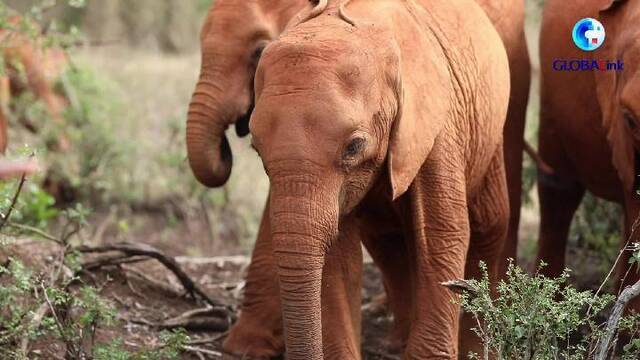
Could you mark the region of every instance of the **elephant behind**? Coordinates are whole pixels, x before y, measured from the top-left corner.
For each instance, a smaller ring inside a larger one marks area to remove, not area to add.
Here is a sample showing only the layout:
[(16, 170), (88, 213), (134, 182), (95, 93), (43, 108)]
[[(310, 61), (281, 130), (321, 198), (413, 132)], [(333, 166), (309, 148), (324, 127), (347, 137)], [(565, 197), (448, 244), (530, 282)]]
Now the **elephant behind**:
[[(543, 174), (538, 178), (541, 218), (538, 259), (550, 264), (543, 270), (547, 275), (556, 276), (563, 271), (565, 264), (565, 251), (570, 224), (586, 190), (601, 198), (621, 204), (625, 207), (625, 236), (620, 245), (625, 248), (640, 210), (640, 200), (637, 195), (640, 160), (638, 153), (640, 145), (640, 67), (640, 2), (630, 0), (582, 0), (570, 2), (559, 0), (548, 0), (544, 8), (541, 38), (541, 108), (539, 142), (540, 155), (553, 169), (553, 175)], [(606, 41), (601, 48), (591, 53), (584, 53), (571, 42), (571, 32), (577, 20), (587, 17), (599, 19), (606, 29)], [(553, 63), (559, 59), (623, 60), (625, 69), (618, 71), (589, 71), (567, 72), (558, 71)], [(625, 257), (619, 261), (619, 285), (632, 283), (638, 280), (638, 272), (628, 268), (629, 251), (625, 251)], [(640, 309), (640, 299), (633, 304), (636, 309)]]

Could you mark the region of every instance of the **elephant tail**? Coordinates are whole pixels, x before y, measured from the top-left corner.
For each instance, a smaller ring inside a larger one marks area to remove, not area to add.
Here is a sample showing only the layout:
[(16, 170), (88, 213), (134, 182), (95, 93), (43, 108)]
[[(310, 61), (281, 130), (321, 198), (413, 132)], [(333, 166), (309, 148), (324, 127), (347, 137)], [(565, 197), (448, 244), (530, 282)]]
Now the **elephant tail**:
[(554, 175), (555, 172), (554, 169), (545, 162), (538, 153), (531, 145), (529, 142), (525, 141), (524, 144), (524, 150), (531, 158), (536, 164), (538, 171), (545, 175)]

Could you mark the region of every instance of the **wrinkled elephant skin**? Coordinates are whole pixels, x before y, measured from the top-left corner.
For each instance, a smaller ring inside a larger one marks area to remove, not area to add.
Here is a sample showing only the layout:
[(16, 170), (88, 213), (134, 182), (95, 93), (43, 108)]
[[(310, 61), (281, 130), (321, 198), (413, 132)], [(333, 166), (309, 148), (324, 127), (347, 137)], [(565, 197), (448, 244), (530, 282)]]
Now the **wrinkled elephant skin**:
[[(246, 80), (253, 80), (256, 62), (256, 50), (277, 36), (283, 27), (297, 11), (308, 5), (308, 1), (285, 0), (240, 2), (236, 0), (219, 0), (212, 6), (202, 32), (203, 66), (200, 83), (192, 101), (190, 120), (193, 124), (200, 123), (201, 136), (197, 134), (190, 137), (190, 157), (205, 154), (191, 163), (203, 167), (193, 170), (206, 185), (219, 185), (225, 182), (230, 170), (230, 151), (223, 133), (228, 126), (246, 121), (252, 110), (250, 96), (254, 96)], [(522, 154), (524, 124), (530, 77), (529, 60), (524, 35), (524, 0), (477, 0), (480, 5), (494, 22), (507, 50), (512, 79), (510, 102), (504, 134), (505, 159), (511, 206), (510, 228), (504, 258), (515, 257), (520, 206)], [(283, 353), (284, 345), (277, 278), (272, 250), (267, 204), (253, 254), (247, 277), (247, 282), (241, 315), (223, 345), (227, 352), (261, 358)], [(403, 274), (407, 272), (407, 247), (391, 240), (402, 237), (401, 229), (378, 230), (366, 222), (381, 223), (369, 219), (361, 226), (363, 234), (352, 235), (360, 238), (378, 266), (383, 269), (383, 278), (390, 308), (395, 318), (391, 339), (396, 346), (404, 344), (408, 336), (411, 303), (404, 295), (410, 290)], [(200, 104), (206, 97), (211, 104), (211, 110), (199, 111)], [(394, 215), (380, 210), (379, 217), (386, 218)], [(222, 97), (216, 88), (223, 88), (229, 96)], [(216, 57), (218, 63), (228, 65), (213, 66), (212, 57)], [(230, 32), (247, 34), (237, 39)], [(380, 207), (379, 203), (371, 201), (371, 206)], [(219, 69), (216, 74), (207, 69)], [(231, 30), (219, 27), (230, 25)], [(259, 30), (269, 28), (270, 33)], [(219, 82), (217, 87), (210, 85)]]
[[(424, 359), (457, 358), (460, 308), (453, 302), (457, 296), (440, 283), (463, 277), (477, 271), (479, 261), (486, 261), (492, 280), (496, 277), (510, 218), (503, 152), (503, 131), (510, 95), (509, 61), (501, 38), (482, 9), (472, 0), (403, 2), (369, 0), (356, 2), (320, 1), (313, 9), (304, 10), (278, 39), (266, 46), (255, 75), (255, 108), (249, 124), (254, 148), (258, 151), (271, 183), (269, 210), (272, 246), (279, 280), (287, 359), (359, 359), (359, 283), (352, 275), (361, 268), (361, 256), (341, 249), (355, 247), (370, 225), (381, 233), (404, 234), (389, 240), (406, 247), (407, 272), (403, 273), (409, 291), (401, 295), (409, 298), (408, 334), (404, 351), (406, 358)], [(406, 269), (382, 268), (385, 278)], [(473, 339), (464, 338), (462, 349), (474, 348), (465, 343)], [(385, 212), (395, 216), (380, 217)]]

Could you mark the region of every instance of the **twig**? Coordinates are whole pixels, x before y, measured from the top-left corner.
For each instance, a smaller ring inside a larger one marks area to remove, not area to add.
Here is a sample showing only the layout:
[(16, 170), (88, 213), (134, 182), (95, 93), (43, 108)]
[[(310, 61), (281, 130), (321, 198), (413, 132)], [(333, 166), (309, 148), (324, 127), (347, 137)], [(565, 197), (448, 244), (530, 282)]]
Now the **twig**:
[(229, 334), (229, 330), (219, 334), (215, 336), (189, 341), (188, 345), (205, 345), (213, 343), (225, 337)]
[(222, 357), (222, 353), (221, 353), (217, 351), (191, 346), (186, 345), (182, 347), (185, 351), (204, 354), (212, 356), (218, 358)]
[(133, 268), (129, 267), (122, 267), (125, 271), (125, 277), (127, 273), (129, 273), (142, 280), (159, 289), (164, 292), (172, 295), (177, 298), (181, 298), (184, 294), (179, 292), (179, 291), (169, 284), (160, 281)]
[(22, 224), (20, 224), (9, 221), (8, 223), (7, 221), (7, 226), (13, 227), (24, 231), (30, 232), (43, 238), (50, 241), (54, 242), (59, 245), (63, 246), (64, 245), (60, 239), (37, 228), (30, 226)]
[[(617, 265), (625, 251), (627, 251), (627, 246), (631, 243), (633, 239), (637, 229), (640, 224), (640, 215), (634, 222), (632, 226), (631, 233), (625, 244), (621, 249), (610, 270), (605, 278), (599, 287), (594, 295), (594, 298), (598, 297), (603, 288), (608, 280), (611, 276), (617, 267)], [(587, 316), (589, 316), (592, 308), (592, 304), (590, 304), (587, 311)]]
[(10, 217), (11, 214), (16, 204), (23, 187), (24, 184), (26, 180), (26, 173), (23, 173), (19, 182), (18, 187), (14, 195), (11, 203), (8, 209), (6, 214), (2, 217), (2, 221), (0, 224), (0, 230), (4, 227)]
[(611, 314), (607, 322), (607, 326), (605, 332), (605, 334), (598, 343), (598, 350), (594, 359), (595, 360), (605, 360), (609, 352), (610, 344), (618, 328), (618, 324), (622, 316), (625, 309), (630, 301), (640, 295), (640, 280), (632, 286), (630, 286), (625, 289), (617, 300), (614, 306)]
[[(45, 302), (38, 308), (31, 320), (29, 324), (29, 327), (39, 325), (42, 321), (42, 319), (50, 312), (50, 308), (47, 302)], [(22, 339), (20, 348), (23, 355), (26, 356), (28, 355), (28, 351), (30, 338), (26, 336)]]
[(178, 322), (165, 321), (156, 323), (145, 319), (126, 319), (129, 323), (139, 324), (155, 328), (166, 329), (171, 329), (182, 328), (189, 331), (205, 331), (222, 332), (227, 331), (230, 325), (228, 321), (218, 318), (208, 317), (206, 318), (199, 318), (186, 320)]
[(548, 175), (553, 175), (555, 172), (553, 168), (547, 164), (533, 147), (526, 141), (524, 143), (524, 150), (531, 158), (536, 164), (537, 169), (541, 172)]
[(204, 257), (199, 257), (179, 256), (174, 259), (180, 264), (199, 265), (208, 265), (212, 264), (221, 267), (225, 264), (230, 264), (234, 265), (241, 266), (247, 265), (250, 261), (249, 257), (241, 255), (237, 255), (233, 256), (226, 256)]
[(145, 295), (133, 286), (133, 284), (130, 279), (125, 272), (125, 280), (128, 287), (131, 291), (134, 294), (143, 299), (148, 299), (146, 295)]
[(72, 357), (74, 353), (76, 353), (73, 342), (69, 340), (67, 336), (63, 326), (56, 312), (54, 307), (47, 294), (44, 284), (40, 284), (46, 302), (52, 314), (61, 337), (67, 347), (67, 351)]
[(204, 308), (196, 309), (187, 311), (180, 315), (165, 321), (167, 323), (178, 323), (183, 322), (188, 319), (190, 319), (201, 316), (213, 316), (225, 318), (229, 315), (226, 311), (222, 311), (218, 308), (206, 307)]
[(149, 258), (140, 256), (141, 257), (133, 257), (124, 255), (124, 256), (107, 257), (98, 259), (94, 261), (86, 262), (81, 266), (83, 270), (90, 271), (95, 270), (103, 267), (114, 266), (119, 266), (119, 265), (135, 263), (147, 261), (149, 260)]
[(211, 219), (209, 212), (209, 208), (203, 198), (200, 198), (200, 203), (207, 228), (208, 233), (210, 238), (210, 243), (215, 243), (216, 241), (216, 234), (213, 221)]
[(441, 285), (447, 287), (447, 288), (455, 293), (460, 294), (465, 292), (477, 293), (477, 289), (471, 285), (468, 281), (464, 280), (451, 280), (453, 281), (442, 282)]
[(172, 258), (167, 256), (155, 248), (149, 245), (143, 244), (120, 243), (118, 244), (112, 244), (94, 247), (86, 246), (81, 246), (76, 249), (84, 253), (100, 253), (105, 252), (118, 251), (131, 256), (147, 256), (155, 259), (159, 261), (177, 277), (186, 291), (191, 295), (195, 297), (197, 295), (210, 305), (215, 306), (224, 307), (226, 306), (208, 296), (180, 267), (176, 261)]

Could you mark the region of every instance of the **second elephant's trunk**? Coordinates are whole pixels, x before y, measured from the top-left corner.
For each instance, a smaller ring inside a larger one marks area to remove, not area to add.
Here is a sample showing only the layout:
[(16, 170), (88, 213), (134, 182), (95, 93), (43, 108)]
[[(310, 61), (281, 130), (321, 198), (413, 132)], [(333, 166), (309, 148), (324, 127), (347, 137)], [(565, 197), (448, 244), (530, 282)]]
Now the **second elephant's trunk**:
[(187, 148), (189, 163), (196, 178), (203, 184), (210, 187), (222, 186), (229, 178), (232, 165), (232, 155), (228, 140), (224, 133), (229, 124), (233, 120), (229, 110), (222, 105), (224, 93), (219, 85), (212, 83), (210, 79), (222, 77), (203, 72), (195, 91), (190, 105), (187, 123)]

